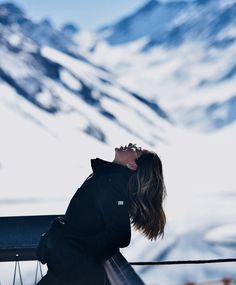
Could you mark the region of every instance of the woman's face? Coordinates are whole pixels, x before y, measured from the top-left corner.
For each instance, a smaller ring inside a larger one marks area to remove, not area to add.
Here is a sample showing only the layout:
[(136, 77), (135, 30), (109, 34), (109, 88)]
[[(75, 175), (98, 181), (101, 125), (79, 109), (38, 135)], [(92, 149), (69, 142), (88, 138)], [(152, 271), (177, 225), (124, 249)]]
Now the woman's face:
[(143, 152), (148, 151), (139, 147), (137, 147), (136, 144), (129, 143), (128, 145), (117, 147), (115, 149), (115, 157), (113, 162), (115, 162), (121, 164), (130, 168), (131, 169), (136, 170), (137, 166), (136, 162), (135, 161)]

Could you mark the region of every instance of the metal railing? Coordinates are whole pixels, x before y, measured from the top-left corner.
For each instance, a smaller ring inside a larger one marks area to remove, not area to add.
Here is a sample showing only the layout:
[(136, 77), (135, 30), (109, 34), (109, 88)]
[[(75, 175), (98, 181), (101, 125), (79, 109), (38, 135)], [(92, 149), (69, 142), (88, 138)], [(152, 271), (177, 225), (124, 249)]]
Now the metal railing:
[[(20, 264), (20, 261), (32, 261), (37, 260), (36, 254), (35, 253), (41, 234), (47, 231), (52, 221), (58, 216), (63, 217), (63, 215), (46, 215), (28, 216), (6, 217), (0, 217), (0, 262), (13, 262), (15, 263), (13, 275), (13, 285), (16, 284), (17, 274), (18, 273), (20, 284), (23, 285), (23, 281)], [(138, 278), (135, 278), (135, 272), (130, 265), (139, 266), (171, 265), (184, 264), (222, 263), (224, 262), (236, 262), (236, 258), (221, 259), (199, 260), (166, 261), (158, 262), (127, 262), (124, 257), (118, 255), (108, 262), (105, 267), (107, 275), (114, 276), (112, 272), (114, 269), (114, 264), (117, 264), (117, 269), (116, 280), (112, 281), (112, 285), (123, 284), (121, 285), (127, 284), (134, 285), (143, 283), (137, 283)], [(224, 278), (200, 283), (194, 283), (176, 284), (179, 285), (203, 285), (212, 284), (231, 285), (236, 284), (236, 280), (232, 278), (228, 278)], [(42, 264), (38, 261), (37, 262), (35, 272), (35, 277), (34, 284), (36, 284), (38, 279), (43, 277)], [(123, 277), (119, 279), (119, 274), (123, 276), (126, 271), (128, 277), (131, 272), (133, 282), (125, 283)], [(1, 283), (1, 275), (0, 278), (0, 285), (6, 285)], [(113, 262), (113, 268), (111, 267)], [(159, 285), (157, 282), (155, 285)], [(154, 285), (153, 283), (148, 285)]]

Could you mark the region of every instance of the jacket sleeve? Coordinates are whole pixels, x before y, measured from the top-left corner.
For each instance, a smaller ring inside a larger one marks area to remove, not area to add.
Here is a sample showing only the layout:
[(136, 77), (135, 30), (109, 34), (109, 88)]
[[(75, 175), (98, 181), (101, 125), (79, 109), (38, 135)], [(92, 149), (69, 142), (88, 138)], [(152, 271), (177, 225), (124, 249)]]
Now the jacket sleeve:
[(131, 238), (131, 229), (129, 216), (128, 209), (128, 199), (127, 186), (126, 182), (122, 176), (118, 174), (114, 174), (110, 175), (106, 175), (101, 177), (99, 183), (98, 195), (97, 197), (105, 224), (105, 228), (102, 232), (85, 237), (83, 242), (87, 249), (95, 253), (103, 255), (115, 248), (125, 247), (129, 245)]

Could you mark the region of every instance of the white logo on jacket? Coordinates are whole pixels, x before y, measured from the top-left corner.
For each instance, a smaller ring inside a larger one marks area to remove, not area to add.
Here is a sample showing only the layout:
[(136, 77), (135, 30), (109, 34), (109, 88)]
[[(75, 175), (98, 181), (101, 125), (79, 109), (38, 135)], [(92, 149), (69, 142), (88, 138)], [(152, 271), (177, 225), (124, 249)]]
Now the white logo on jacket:
[(124, 201), (118, 201), (118, 205), (124, 205)]

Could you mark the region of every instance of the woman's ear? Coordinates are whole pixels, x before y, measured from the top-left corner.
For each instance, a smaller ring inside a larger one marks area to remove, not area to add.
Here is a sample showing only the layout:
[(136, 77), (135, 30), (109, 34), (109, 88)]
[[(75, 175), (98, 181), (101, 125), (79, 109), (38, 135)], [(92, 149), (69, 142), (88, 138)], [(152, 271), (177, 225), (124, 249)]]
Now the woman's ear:
[(136, 170), (137, 168), (137, 164), (133, 163), (127, 163), (126, 165), (129, 169)]

